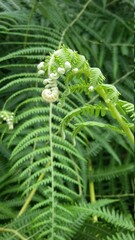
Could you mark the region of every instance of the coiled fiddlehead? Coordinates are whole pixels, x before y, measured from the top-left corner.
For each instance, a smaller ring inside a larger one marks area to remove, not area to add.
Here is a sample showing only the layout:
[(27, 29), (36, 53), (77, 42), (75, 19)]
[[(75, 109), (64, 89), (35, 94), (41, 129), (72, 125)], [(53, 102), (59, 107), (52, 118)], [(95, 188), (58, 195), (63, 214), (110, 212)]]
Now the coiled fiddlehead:
[(99, 68), (91, 68), (88, 62), (83, 55), (78, 54), (78, 52), (72, 50), (64, 46), (60, 49), (53, 52), (55, 53), (49, 55), (44, 62), (40, 62), (37, 67), (38, 69), (38, 75), (41, 75), (47, 77), (43, 82), (45, 86), (45, 88), (42, 92), (42, 99), (47, 102), (50, 103), (57, 101), (59, 97), (58, 80), (63, 74), (65, 77), (66, 92), (70, 91), (69, 85), (69, 81), (72, 81), (76, 75), (78, 80), (82, 79), (84, 80), (84, 84), (87, 84), (89, 92), (93, 92), (95, 90), (97, 91), (99, 95), (100, 89), (101, 87), (105, 94), (103, 98), (104, 98), (105, 102), (109, 102), (116, 103), (118, 99), (119, 93), (115, 87), (109, 84), (102, 84), (105, 79), (105, 78)]
[(84, 74), (88, 77), (90, 74), (91, 69), (88, 63), (83, 55), (79, 55), (77, 52), (63, 46), (61, 49), (54, 51), (54, 53), (47, 57), (45, 61), (38, 64), (37, 69), (38, 67), (38, 75), (43, 75), (48, 77), (42, 82), (45, 86), (45, 88), (42, 92), (42, 96), (43, 100), (50, 103), (53, 102), (57, 101), (59, 96), (59, 90), (57, 85), (57, 81), (62, 75), (69, 76), (69, 74), (71, 79), (73, 75), (80, 73), (79, 72)]

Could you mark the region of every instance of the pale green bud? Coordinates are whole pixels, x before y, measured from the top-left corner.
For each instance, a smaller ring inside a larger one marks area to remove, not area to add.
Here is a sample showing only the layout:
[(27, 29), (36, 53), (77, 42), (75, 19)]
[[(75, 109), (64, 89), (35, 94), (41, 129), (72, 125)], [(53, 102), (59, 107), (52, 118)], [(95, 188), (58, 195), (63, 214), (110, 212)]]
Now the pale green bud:
[(44, 62), (40, 62), (37, 66), (37, 69), (40, 70), (44, 67)]
[(57, 71), (58, 71), (59, 74), (64, 74), (65, 73), (65, 69), (60, 67), (59, 67)]
[(93, 92), (94, 91), (94, 87), (92, 86), (91, 86), (87, 89), (91, 92)]
[(50, 73), (49, 77), (52, 79), (58, 79), (58, 77), (57, 73)]
[(70, 62), (66, 61), (65, 64), (65, 68), (66, 70), (70, 70), (71, 69), (71, 65)]
[(39, 70), (38, 73), (38, 75), (44, 75), (46, 73), (42, 70)]
[(75, 73), (77, 73), (78, 72), (78, 68), (74, 68), (72, 71)]

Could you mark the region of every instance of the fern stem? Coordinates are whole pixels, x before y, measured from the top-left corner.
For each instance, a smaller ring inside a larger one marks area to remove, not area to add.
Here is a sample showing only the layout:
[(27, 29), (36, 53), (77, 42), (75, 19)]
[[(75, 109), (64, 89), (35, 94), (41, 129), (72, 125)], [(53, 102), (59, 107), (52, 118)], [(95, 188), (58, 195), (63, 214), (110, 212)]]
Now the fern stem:
[(38, 3), (38, 2), (39, 1), (35, 0), (35, 3), (34, 3), (32, 8), (30, 14), (28, 21), (27, 28), (24, 40), (24, 48), (26, 48), (28, 40), (28, 35), (31, 19), (32, 21), (32, 17), (33, 15), (35, 10), (36, 10)]
[(66, 33), (69, 29), (69, 28), (73, 26), (77, 20), (78, 20), (85, 10), (88, 5), (92, 0), (88, 0), (85, 5), (84, 5), (82, 9), (77, 15), (73, 21), (69, 24), (68, 25), (64, 30), (62, 33), (60, 42), (58, 48), (60, 48), (62, 44), (64, 37)]
[(26, 240), (28, 239), (24, 237), (16, 230), (8, 228), (4, 228), (0, 227), (0, 232), (10, 232), (17, 236), (18, 237), (22, 240)]
[(120, 114), (114, 105), (110, 103), (107, 104), (112, 113), (112, 114), (117, 120), (123, 129), (125, 133), (131, 142), (133, 145), (134, 143), (134, 137), (130, 129), (127, 124), (122, 118)]
[(51, 182), (52, 186), (51, 184), (52, 192), (52, 210), (51, 208), (52, 212), (52, 216), (51, 221), (52, 219), (52, 239), (54, 239), (54, 217), (55, 219), (54, 212), (55, 205), (54, 200), (54, 173), (53, 158), (54, 160), (53, 151), (53, 143), (52, 136), (53, 138), (52, 127), (52, 109), (53, 105), (54, 104), (50, 103), (50, 107), (49, 122), (49, 127), (50, 143), (50, 155), (51, 171), (51, 176), (52, 180)]
[[(37, 187), (33, 189), (30, 193), (24, 204), (19, 212), (17, 217), (21, 216), (26, 210), (27, 209), (29, 204), (31, 201), (37, 190)], [(39, 177), (37, 182), (41, 181), (45, 175), (45, 173), (42, 173)]]
[(128, 193), (126, 194), (111, 195), (96, 195), (97, 198), (121, 198), (134, 197), (134, 193)]
[(78, 170), (73, 158), (71, 154), (69, 154), (71, 160), (72, 158), (73, 162), (74, 168), (77, 174), (78, 188), (79, 195), (82, 196), (83, 194), (82, 185), (81, 187), (81, 182)]
[(106, 101), (106, 95), (104, 89), (103, 90), (102, 86), (99, 86), (96, 90), (98, 93), (104, 100), (110, 110), (112, 117), (116, 119), (124, 131), (126, 135), (132, 144), (134, 144), (134, 138), (133, 134), (127, 124), (122, 118), (120, 114), (114, 104)]
[[(92, 203), (96, 202), (95, 190), (94, 183), (93, 181), (89, 181), (89, 187), (90, 201)], [(91, 162), (90, 161), (89, 168), (89, 172), (91, 173), (93, 171)], [(93, 222), (97, 222), (98, 220), (97, 216), (93, 216)]]

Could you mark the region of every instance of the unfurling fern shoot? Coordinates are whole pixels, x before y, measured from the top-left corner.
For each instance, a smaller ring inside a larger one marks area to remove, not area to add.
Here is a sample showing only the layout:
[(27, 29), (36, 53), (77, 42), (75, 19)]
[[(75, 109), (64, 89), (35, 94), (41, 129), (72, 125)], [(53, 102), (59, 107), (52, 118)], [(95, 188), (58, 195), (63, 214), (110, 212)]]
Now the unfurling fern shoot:
[[(102, 84), (105, 78), (99, 68), (91, 68), (88, 62), (83, 55), (78, 54), (78, 52), (72, 50), (64, 46), (62, 48), (55, 51), (47, 57), (45, 61), (38, 64), (37, 69), (38, 67), (38, 75), (47, 77), (42, 81), (46, 88), (42, 92), (42, 97), (45, 102), (52, 103), (58, 101), (60, 94), (58, 84), (59, 86), (60, 77), (63, 76), (65, 83), (65, 88), (67, 88), (64, 93), (62, 93), (65, 98), (68, 91), (68, 93), (73, 90), (74, 85), (70, 85), (73, 81), (75, 75), (78, 81), (78, 85), (76, 89), (77, 91), (79, 88), (79, 84), (82, 88), (82, 78), (83, 80), (83, 84), (86, 88), (87, 85), (87, 92), (91, 92), (96, 91), (98, 94), (104, 101), (107, 106), (108, 112), (110, 112), (111, 116), (116, 119), (119, 123), (120, 127), (114, 127), (113, 130), (125, 134), (133, 145), (134, 141), (133, 135), (129, 127), (133, 127), (133, 123), (128, 123), (124, 119), (120, 112), (118, 111), (119, 107), (119, 96), (120, 94), (116, 87), (110, 84)], [(64, 126), (67, 121), (71, 118), (69, 112), (68, 116), (63, 119), (61, 125)], [(73, 118), (75, 116), (74, 112), (71, 112)], [(124, 106), (122, 110), (126, 112)], [(100, 105), (96, 104), (99, 109)], [(99, 126), (99, 121), (96, 125)], [(112, 128), (111, 124), (109, 128)]]

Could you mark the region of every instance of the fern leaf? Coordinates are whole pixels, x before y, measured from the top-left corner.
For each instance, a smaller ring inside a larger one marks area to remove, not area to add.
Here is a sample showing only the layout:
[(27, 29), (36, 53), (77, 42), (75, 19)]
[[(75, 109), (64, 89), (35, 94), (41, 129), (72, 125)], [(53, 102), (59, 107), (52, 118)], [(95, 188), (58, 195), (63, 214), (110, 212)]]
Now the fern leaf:
[(90, 114), (90, 116), (96, 115), (94, 116), (99, 116), (100, 113), (102, 115), (100, 116), (105, 116), (107, 111), (109, 111), (107, 107), (103, 107), (105, 106), (98, 104), (100, 105), (96, 105), (96, 104), (94, 105), (87, 105), (83, 107), (77, 108), (74, 110), (73, 110), (64, 117), (61, 123), (61, 130), (62, 134), (64, 134), (64, 130), (66, 125), (68, 124), (71, 119), (81, 114), (86, 114), (86, 113)]
[(90, 81), (91, 87), (92, 85), (95, 89), (98, 85), (102, 84), (102, 83), (105, 79), (105, 78), (102, 73), (100, 69), (96, 68), (91, 68), (90, 77)]
[(106, 168), (106, 170), (102, 169), (98, 170), (99, 171), (94, 171), (94, 173), (91, 173), (90, 178), (95, 181), (107, 180), (112, 179), (118, 177), (122, 175), (125, 175), (130, 172), (132, 173), (134, 170), (134, 166), (133, 164), (129, 164), (129, 165), (118, 166), (116, 167)]
[(110, 236), (112, 237), (107, 237), (106, 240), (128, 240), (126, 239), (130, 240), (134, 240), (135, 238), (135, 234), (133, 233), (124, 233), (120, 232), (122, 233), (115, 233), (117, 234)]
[(119, 106), (117, 107), (121, 107), (126, 113), (130, 115), (130, 117), (134, 123), (135, 120), (135, 117), (134, 104), (121, 100), (119, 100), (117, 105)]
[(101, 218), (101, 219), (105, 219), (108, 223), (112, 224), (117, 227), (117, 226), (122, 228), (125, 229), (132, 231), (134, 231), (135, 229), (134, 225), (131, 218), (129, 216), (123, 215), (123, 214), (116, 211), (114, 209), (110, 210), (110, 209), (106, 207), (98, 208), (98, 210), (97, 210), (93, 208), (87, 208), (83, 206), (81, 207), (76, 207), (75, 205), (74, 209), (77, 211), (87, 212), (87, 214), (89, 214), (93, 216), (97, 216)]
[(103, 127), (111, 129), (113, 131), (115, 131), (119, 133), (124, 134), (124, 131), (118, 127), (103, 123), (94, 121), (88, 121), (90, 122), (78, 123), (80, 124), (75, 124), (76, 127), (74, 131), (73, 132), (73, 138), (75, 138), (77, 134), (81, 129), (85, 127), (94, 126), (103, 128)]

